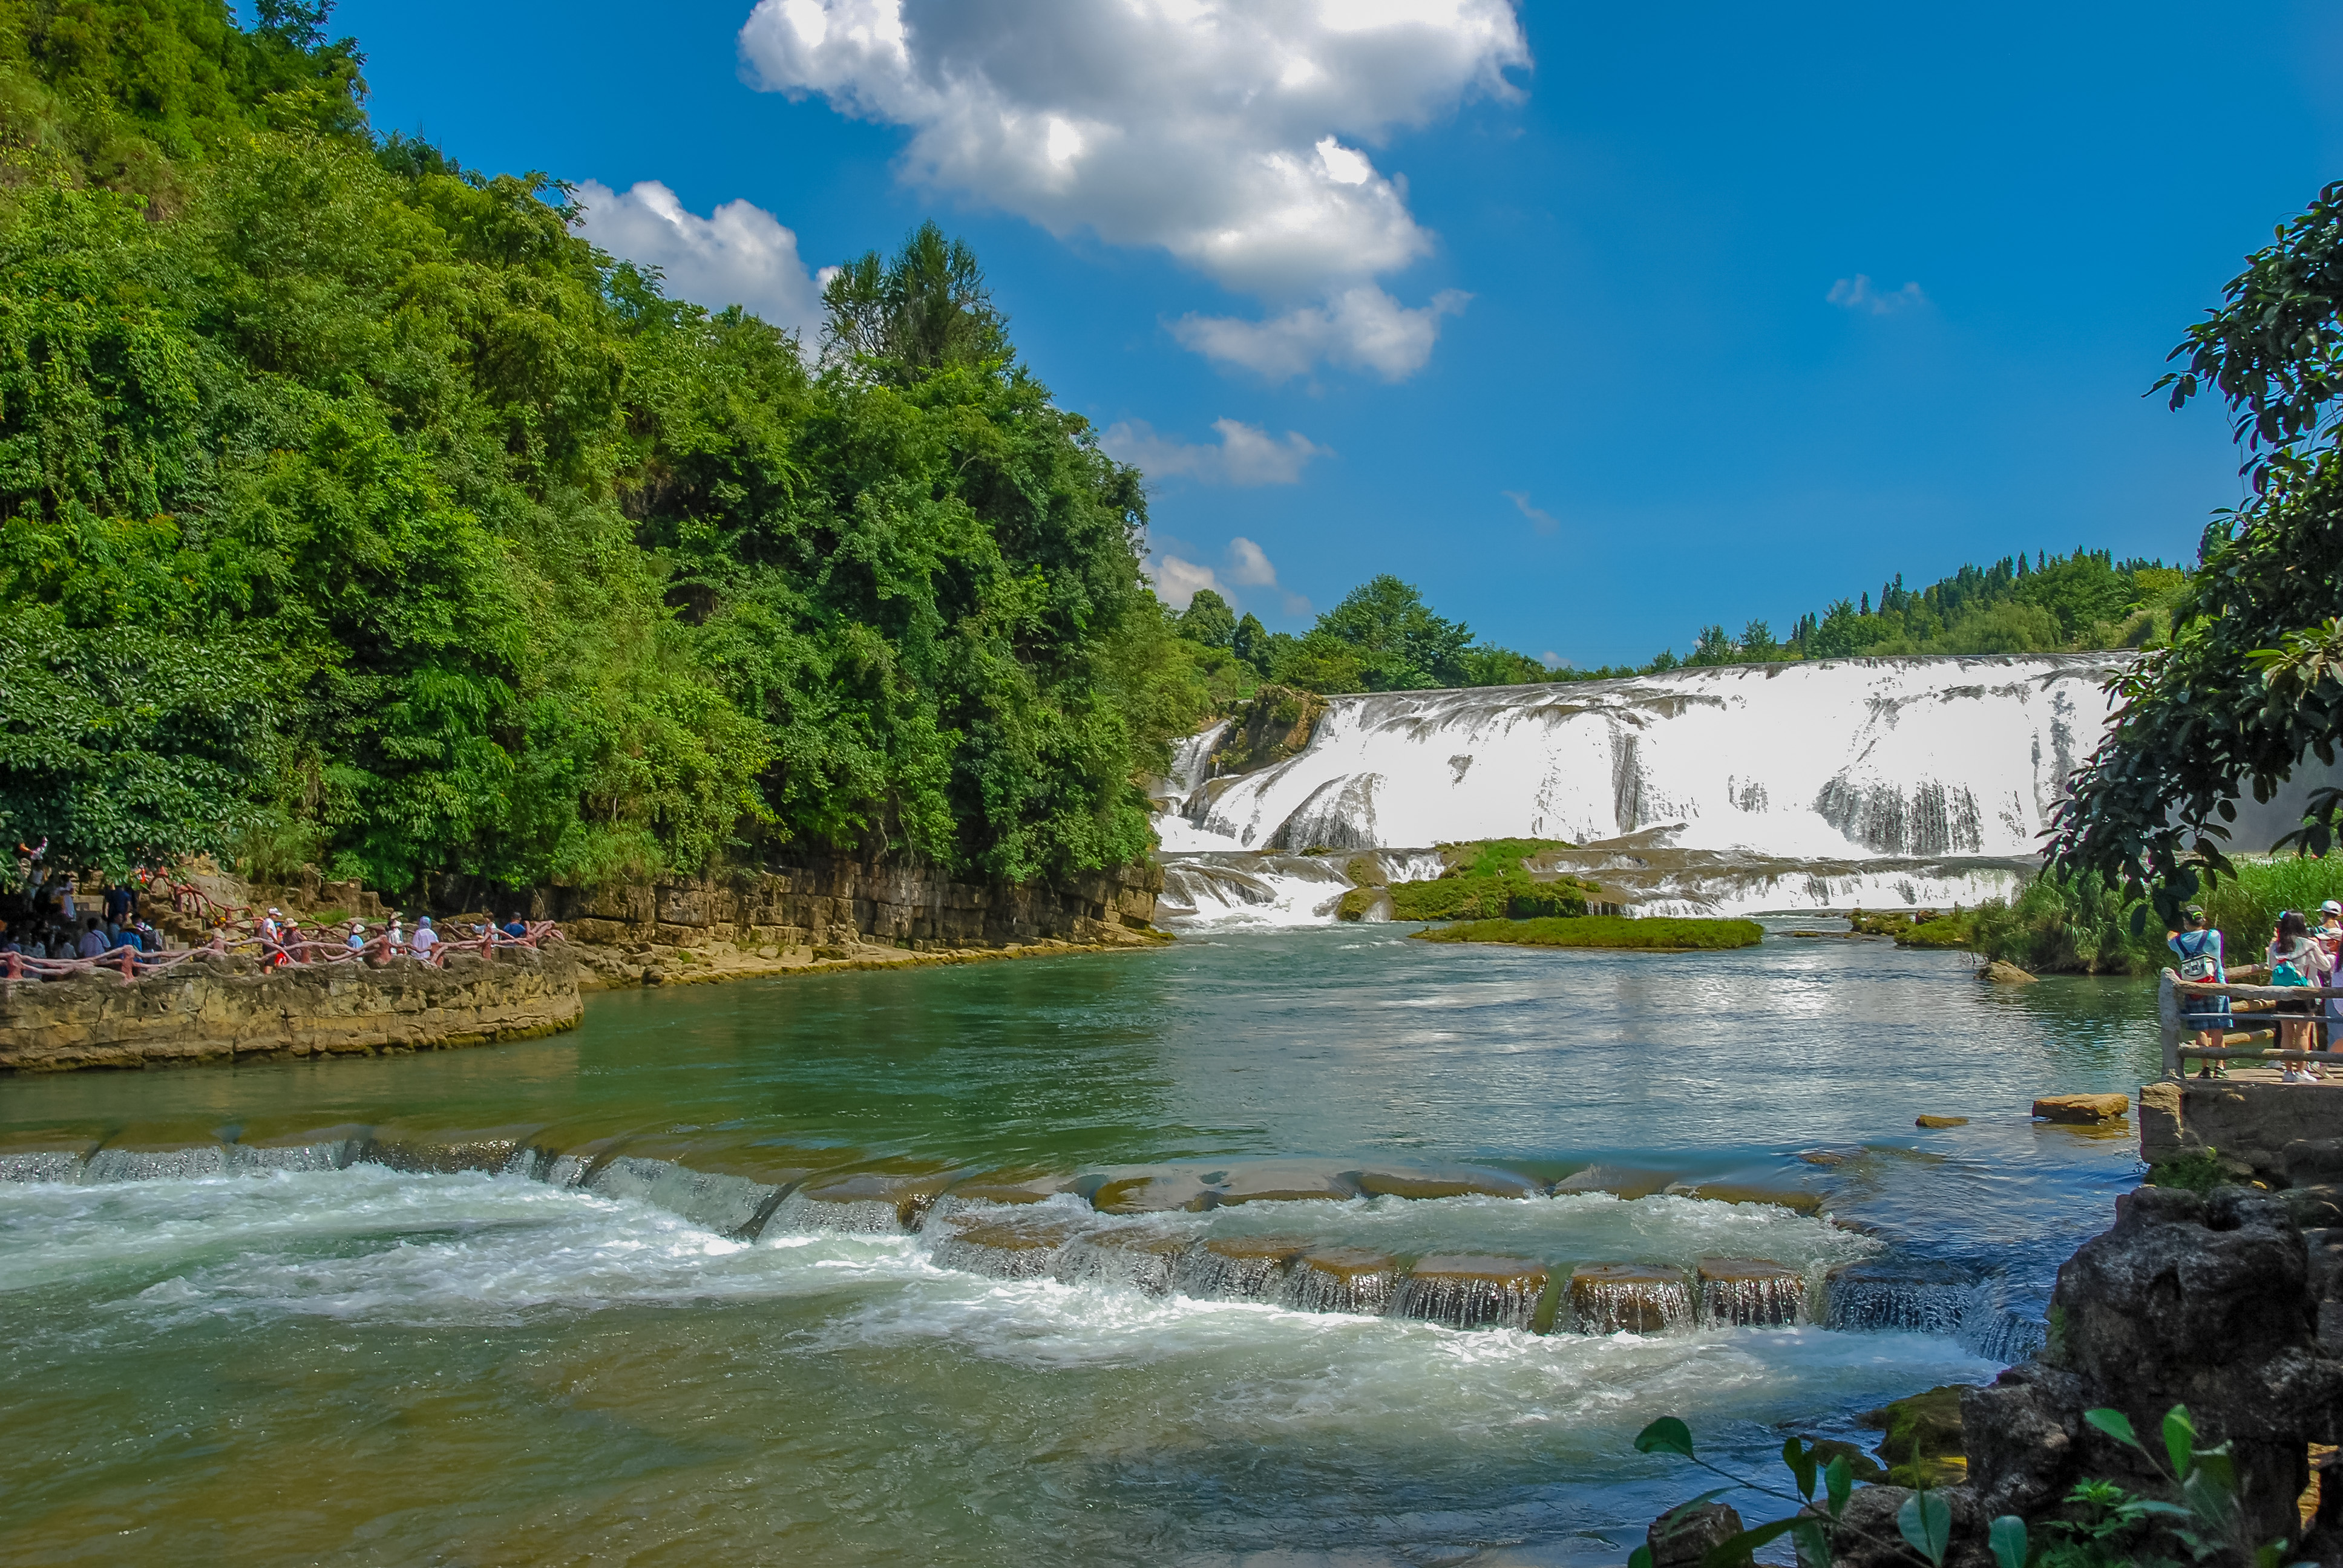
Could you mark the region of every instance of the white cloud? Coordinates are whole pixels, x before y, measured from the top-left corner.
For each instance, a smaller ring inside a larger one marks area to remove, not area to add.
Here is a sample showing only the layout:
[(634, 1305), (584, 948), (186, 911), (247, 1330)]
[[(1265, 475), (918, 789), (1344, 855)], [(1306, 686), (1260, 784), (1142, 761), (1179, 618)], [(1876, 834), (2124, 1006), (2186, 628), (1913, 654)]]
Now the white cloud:
[(1228, 549), (1230, 581), (1238, 585), (1251, 587), (1275, 587), (1277, 583), (1276, 569), (1257, 543), (1241, 536), (1232, 538)]
[(1147, 565), (1147, 574), (1154, 583), (1157, 597), (1174, 609), (1185, 609), (1196, 592), (1206, 588), (1229, 597), (1211, 568), (1188, 561), (1177, 557), (1166, 556), (1151, 559)]
[(1427, 362), (1436, 341), (1440, 317), (1461, 312), (1471, 296), (1453, 290), (1442, 291), (1425, 307), (1407, 308), (1373, 284), (1363, 284), (1339, 292), (1324, 307), (1304, 307), (1262, 322), (1191, 315), (1172, 325), (1172, 335), (1184, 346), (1219, 362), (1254, 371), (1273, 383), (1305, 375), (1320, 361), (1375, 373), (1394, 383), (1413, 374)]
[(1101, 447), (1118, 461), (1134, 464), (1151, 478), (1185, 475), (1203, 482), (1242, 487), (1296, 483), (1310, 459), (1333, 455), (1295, 431), (1288, 431), (1282, 441), (1270, 437), (1263, 429), (1226, 417), (1213, 421), (1220, 443), (1192, 444), (1156, 433), (1144, 420), (1118, 423), (1101, 434)]
[(1884, 293), (1878, 291), (1867, 275), (1857, 274), (1854, 277), (1836, 279), (1827, 297), (1828, 302), (1855, 312), (1883, 316), (1926, 304), (1926, 297), (1917, 282), (1908, 281), (1900, 288)]
[(810, 275), (799, 254), (796, 235), (769, 213), (743, 199), (720, 205), (705, 219), (689, 212), (670, 189), (656, 180), (638, 183), (622, 195), (591, 179), (579, 184), (574, 198), (585, 211), (581, 229), (587, 238), (615, 256), (662, 269), (669, 295), (715, 309), (738, 303), (775, 326), (799, 331), (809, 342), (821, 318), (820, 288), (830, 271)]
[(1237, 588), (1262, 588), (1277, 593), (1283, 614), (1294, 618), (1309, 615), (1312, 606), (1305, 597), (1286, 591), (1278, 582), (1276, 568), (1257, 542), (1241, 536), (1232, 538), (1226, 550), (1223, 571), (1174, 556), (1152, 557), (1145, 568), (1160, 598), (1175, 608), (1184, 609), (1198, 590), (1209, 588), (1234, 605), (1243, 602)]
[(1505, 490), (1500, 493), (1513, 502), (1523, 517), (1528, 519), (1538, 533), (1551, 535), (1559, 528), (1559, 520), (1547, 512), (1532, 505), (1527, 492)]
[[(1434, 242), (1408, 209), (1404, 179), (1376, 168), (1373, 153), (1396, 130), (1425, 125), (1471, 96), (1517, 97), (1503, 73), (1531, 61), (1511, 0), (761, 0), (740, 32), (741, 51), (759, 85), (799, 97), (818, 94), (840, 112), (910, 129), (901, 167), (906, 178), (1018, 214), (1062, 236), (1087, 229), (1111, 244), (1160, 247), (1231, 288), (1282, 303), (1335, 297), (1423, 257)], [(1333, 361), (1398, 377), (1422, 366), (1440, 312), (1413, 312), (1423, 345), (1396, 352), (1353, 345)], [(1310, 341), (1285, 332), (1280, 365)]]
[(1558, 655), (1555, 651), (1550, 649), (1544, 652), (1540, 657), (1540, 660), (1548, 669), (1553, 670), (1571, 667), (1571, 662)]

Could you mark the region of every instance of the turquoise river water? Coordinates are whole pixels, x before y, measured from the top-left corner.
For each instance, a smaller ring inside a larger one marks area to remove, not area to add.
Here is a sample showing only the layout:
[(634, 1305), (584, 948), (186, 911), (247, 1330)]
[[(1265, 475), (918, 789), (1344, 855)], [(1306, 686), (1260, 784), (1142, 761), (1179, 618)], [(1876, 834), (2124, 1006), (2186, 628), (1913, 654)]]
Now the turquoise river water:
[[(447, 1055), (12, 1081), (0, 1085), (0, 1558), (10, 1563), (711, 1563), (1585, 1564), (1620, 1563), (1654, 1513), (1702, 1486), (1630, 1440), (1654, 1415), (1682, 1414), (1711, 1446), (1757, 1461), (1790, 1431), (1856, 1437), (1860, 1412), (1939, 1382), (1984, 1380), (2034, 1342), (2054, 1269), (2137, 1177), (2136, 1143), (2031, 1123), (2033, 1095), (2136, 1088), (2156, 1063), (2150, 993), (2137, 982), (2062, 980), (2014, 990), (1980, 985), (1961, 956), (1781, 936), (1737, 954), (1610, 955), (1411, 943), (1396, 927), (1189, 938), (1159, 951), (598, 995), (571, 1036)], [(1590, 1332), (1559, 1286), (1490, 1326), (1404, 1289), (1364, 1306), (1302, 1291), (1298, 1251), (1348, 1257), (1503, 1256), (1545, 1267), (1765, 1258), (1795, 1271), (1795, 1323), (1737, 1328), (1679, 1312), (1639, 1332)], [(953, 1240), (980, 1221), (1029, 1239), (986, 1249)], [(731, 1184), (661, 1181), (674, 1160)], [(1920, 1112), (1970, 1116), (1967, 1127), (1917, 1131)], [(1128, 1252), (1169, 1272), (1097, 1266)]]

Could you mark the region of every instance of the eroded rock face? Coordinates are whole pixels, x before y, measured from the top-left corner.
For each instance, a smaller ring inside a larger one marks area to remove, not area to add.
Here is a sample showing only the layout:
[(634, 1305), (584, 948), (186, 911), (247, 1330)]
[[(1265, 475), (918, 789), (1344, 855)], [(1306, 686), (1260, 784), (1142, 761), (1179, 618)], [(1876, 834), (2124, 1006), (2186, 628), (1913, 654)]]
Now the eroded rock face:
[(2221, 1189), (2207, 1196), (2147, 1186), (2118, 1201), (2116, 1227), (2082, 1246), (2060, 1270), (2052, 1304), (2053, 1341), (2039, 1361), (2012, 1368), (1992, 1387), (1973, 1392), (1962, 1402), (1972, 1486), (1986, 1514), (2047, 1513), (2078, 1479), (2104, 1476), (2137, 1490), (2157, 1491), (2157, 1478), (2138, 1455), (2082, 1422), (2083, 1411), (2102, 1405), (2121, 1410), (2143, 1435), (2155, 1434), (2171, 1406), (2187, 1405), (2205, 1442), (2233, 1442), (2243, 1504), (2259, 1539), (2301, 1536), (2295, 1502), (2308, 1482), (2308, 1444), (2332, 1441), (2343, 1392), (2343, 1364), (2321, 1353), (2307, 1243), (2282, 1200), (2241, 1189)]
[(379, 966), (357, 963), (266, 969), (248, 960), (198, 959), (135, 982), (104, 972), (56, 982), (0, 982), (0, 1069), (39, 1071), (96, 1067), (136, 1067), (447, 1049), (544, 1036), (576, 1026), (582, 1015), (578, 964), (558, 945), (539, 952), (523, 949), (501, 950), (493, 960), (460, 955), (440, 969), (405, 959)]

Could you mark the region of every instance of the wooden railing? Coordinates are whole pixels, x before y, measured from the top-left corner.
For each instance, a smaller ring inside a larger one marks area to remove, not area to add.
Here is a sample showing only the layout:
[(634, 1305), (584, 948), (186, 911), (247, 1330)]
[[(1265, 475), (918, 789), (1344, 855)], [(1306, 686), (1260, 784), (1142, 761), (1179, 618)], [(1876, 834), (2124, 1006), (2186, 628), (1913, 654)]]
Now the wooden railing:
[[(2247, 1042), (2276, 1038), (2281, 1019), (2320, 1021), (2320, 1015), (2281, 1014), (2273, 1010), (2278, 1001), (2343, 998), (2343, 988), (2293, 987), (2185, 981), (2168, 968), (2162, 971), (2157, 996), (2165, 1077), (2177, 1079), (2185, 1076), (2185, 1061), (2241, 1060), (2343, 1065), (2343, 1052), (2247, 1049)], [(2220, 1027), (2224, 1013), (2189, 1008), (2190, 999), (2229, 998), (2232, 1005), (2219, 1046), (2206, 1047), (2189, 1043), (2195, 1035)], [(2241, 1020), (2255, 1027), (2236, 1028)]]

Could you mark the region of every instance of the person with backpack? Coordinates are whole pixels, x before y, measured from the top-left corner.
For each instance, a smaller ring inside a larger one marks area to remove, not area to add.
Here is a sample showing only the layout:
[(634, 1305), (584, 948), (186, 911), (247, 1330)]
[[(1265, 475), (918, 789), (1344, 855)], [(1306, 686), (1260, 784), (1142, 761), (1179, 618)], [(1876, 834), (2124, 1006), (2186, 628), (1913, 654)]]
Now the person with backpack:
[[(2210, 927), (2207, 913), (2201, 906), (2190, 905), (2183, 913), (2188, 928), (2186, 931), (2167, 932), (2167, 945), (2179, 958), (2178, 978), (2185, 981), (2227, 984), (2222, 933)], [(2199, 1025), (2195, 1038), (2200, 1049), (2217, 1049), (2232, 1024), (2230, 1000), (2227, 996), (2195, 995), (2184, 998), (2184, 1011), (2191, 1021)], [(2207, 1057), (2201, 1061), (2199, 1077), (2227, 1076), (2225, 1060)]]
[[(2327, 985), (2330, 971), (2325, 949), (2310, 938), (2304, 915), (2288, 910), (2280, 915), (2267, 957), (2273, 988), (2314, 988)], [(2280, 1046), (2283, 1050), (2306, 1051), (2313, 1048), (2312, 1015), (2319, 1010), (2315, 998), (2280, 1000), (2278, 1004)], [(2313, 1063), (2285, 1063), (2281, 1072), (2282, 1081), (2289, 1082), (2317, 1082), (2323, 1077)]]

